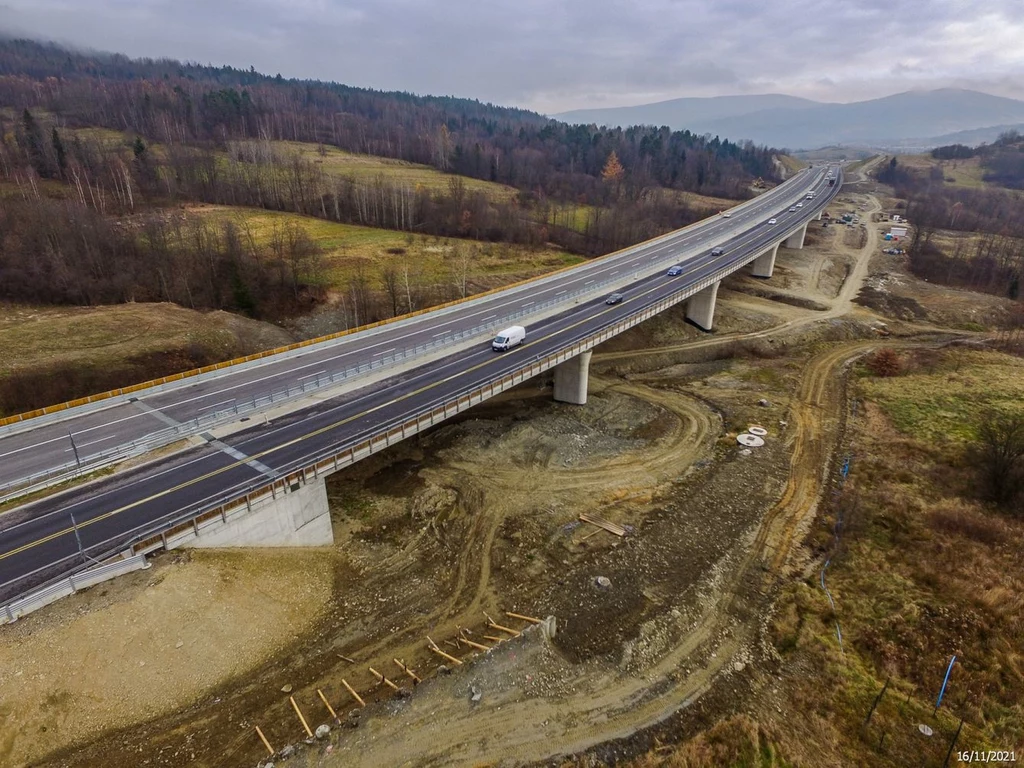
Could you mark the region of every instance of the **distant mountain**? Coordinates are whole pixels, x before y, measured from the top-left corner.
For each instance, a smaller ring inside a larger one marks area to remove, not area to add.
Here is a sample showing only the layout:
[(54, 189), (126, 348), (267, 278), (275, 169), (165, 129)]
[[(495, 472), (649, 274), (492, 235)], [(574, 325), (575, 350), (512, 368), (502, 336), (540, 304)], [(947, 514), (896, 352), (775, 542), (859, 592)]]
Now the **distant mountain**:
[[(691, 109), (688, 117), (683, 104), (670, 120), (654, 121), (678, 129), (687, 129), (698, 134), (709, 133), (734, 140), (750, 139), (759, 144), (796, 149), (811, 149), (830, 145), (865, 146), (883, 148), (913, 145), (925, 149), (947, 143), (950, 134), (1011, 126), (1024, 122), (1024, 101), (995, 96), (976, 91), (956, 89), (940, 89), (929, 91), (911, 91), (877, 99), (846, 104), (817, 102), (780, 96), (724, 97), (729, 100), (726, 106), (732, 113), (706, 117), (714, 114), (713, 105), (700, 105), (706, 109)], [(629, 108), (617, 115), (615, 110), (590, 110), (596, 123), (611, 125), (631, 125), (626, 118), (657, 106), (667, 118), (672, 111), (664, 106), (680, 102), (710, 102), (714, 99), (682, 100)], [(769, 107), (764, 106), (764, 99), (787, 99)], [(745, 99), (749, 109), (742, 111)]]
[(678, 130), (686, 128), (694, 130), (691, 126), (721, 119), (740, 116), (758, 111), (796, 109), (817, 106), (820, 102), (779, 94), (748, 96), (729, 96), (702, 98), (681, 98), (638, 106), (575, 110), (555, 115), (555, 119), (570, 123), (606, 125), (610, 126), (651, 125), (659, 126), (666, 125)]

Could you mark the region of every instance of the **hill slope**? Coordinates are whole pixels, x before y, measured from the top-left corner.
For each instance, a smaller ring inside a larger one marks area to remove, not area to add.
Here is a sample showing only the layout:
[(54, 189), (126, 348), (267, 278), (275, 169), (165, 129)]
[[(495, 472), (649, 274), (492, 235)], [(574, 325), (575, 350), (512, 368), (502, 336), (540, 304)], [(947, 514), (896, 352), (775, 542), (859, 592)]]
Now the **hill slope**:
[(675, 129), (689, 129), (701, 133), (699, 127), (711, 121), (743, 115), (762, 110), (793, 110), (814, 106), (819, 103), (806, 99), (778, 94), (751, 96), (727, 96), (703, 98), (681, 98), (643, 105), (597, 109), (581, 109), (554, 115), (555, 119), (575, 124), (589, 124), (626, 126), (635, 125), (667, 125)]
[[(941, 137), (960, 132), (1024, 123), (1024, 102), (974, 91), (957, 89), (941, 89), (930, 91), (909, 91), (882, 98), (845, 104), (792, 101), (766, 107), (763, 100), (788, 97), (733, 97), (728, 106), (732, 113), (713, 116), (711, 110), (686, 112), (686, 103), (674, 111), (666, 106), (674, 102), (630, 108), (626, 110), (591, 110), (588, 117), (597, 124), (624, 125), (623, 121), (657, 108), (652, 114), (661, 114), (672, 128), (686, 128), (698, 134), (709, 133), (736, 140), (747, 139), (776, 146), (807, 149), (836, 144), (888, 147), (913, 142), (924, 148), (944, 143)], [(742, 111), (744, 100), (749, 108)], [(573, 113), (559, 117), (571, 118)]]

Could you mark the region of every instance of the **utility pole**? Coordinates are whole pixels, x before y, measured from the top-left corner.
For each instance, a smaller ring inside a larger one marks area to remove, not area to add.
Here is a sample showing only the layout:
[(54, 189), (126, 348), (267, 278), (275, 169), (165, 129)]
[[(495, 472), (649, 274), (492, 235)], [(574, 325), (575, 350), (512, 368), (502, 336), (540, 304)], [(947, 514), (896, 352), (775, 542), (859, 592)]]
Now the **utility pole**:
[(73, 435), (69, 427), (68, 431), (69, 437), (76, 461), (76, 464), (79, 471), (81, 470), (81, 461)]
[(80, 536), (77, 524), (75, 520), (73, 512), (69, 510), (69, 514), (71, 521), (79, 552), (83, 560), (90, 560), (95, 563), (99, 564), (99, 562), (85, 553)]

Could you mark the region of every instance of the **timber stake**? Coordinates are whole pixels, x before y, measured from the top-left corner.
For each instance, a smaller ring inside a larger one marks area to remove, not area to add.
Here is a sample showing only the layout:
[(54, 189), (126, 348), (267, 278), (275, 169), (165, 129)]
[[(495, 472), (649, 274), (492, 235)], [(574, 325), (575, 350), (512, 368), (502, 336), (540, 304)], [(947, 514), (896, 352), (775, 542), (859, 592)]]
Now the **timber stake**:
[(462, 665), (463, 662), (440, 649), (434, 641), (427, 635), (428, 646), (432, 651), (457, 665)]
[(401, 661), (396, 658), (392, 661), (406, 674), (413, 680), (415, 685), (422, 682), (421, 678), (415, 674), (415, 672)]
[(290, 696), (289, 699), (305, 730), (310, 738), (312, 738), (313, 734), (308, 725), (302, 713), (293, 696)]
[(517, 637), (521, 635), (519, 631), (497, 624), (486, 612), (485, 615), (489, 627), (505, 632), (513, 636)]
[(515, 613), (514, 612), (506, 611), (506, 615), (510, 617), (526, 621), (535, 624), (539, 624), (544, 623), (540, 619)]
[(391, 688), (396, 691), (400, 690), (399, 686), (393, 682), (389, 680), (381, 673), (377, 671), (373, 668), (369, 666), (369, 670), (374, 676), (379, 677), (379, 681), (385, 684)]
[(348, 683), (345, 679), (341, 679), (344, 686), (359, 705), (361, 708), (366, 706), (365, 702), (353, 688)]
[(275, 750), (272, 748), (259, 726), (255, 726), (255, 729), (259, 737), (271, 756), (275, 754)]
[(317, 689), (317, 692), (328, 710), (332, 718), (337, 718), (337, 715), (335, 711), (324, 694), (321, 689)]

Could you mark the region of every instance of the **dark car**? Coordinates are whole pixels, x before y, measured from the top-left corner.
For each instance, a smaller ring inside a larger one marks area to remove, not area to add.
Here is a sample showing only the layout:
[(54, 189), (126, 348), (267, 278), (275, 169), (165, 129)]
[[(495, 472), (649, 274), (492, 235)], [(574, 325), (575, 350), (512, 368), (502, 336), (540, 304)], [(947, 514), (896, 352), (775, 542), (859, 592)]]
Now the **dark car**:
[(612, 305), (620, 303), (623, 301), (624, 297), (623, 293), (611, 293), (607, 298), (605, 303), (608, 305)]
[(683, 271), (683, 267), (680, 265), (675, 265), (670, 267), (667, 273), (668, 276), (675, 276), (680, 275)]
[(717, 257), (725, 254), (725, 249), (723, 246), (719, 246), (712, 249), (711, 254), (712, 257)]

